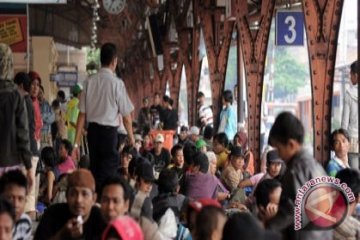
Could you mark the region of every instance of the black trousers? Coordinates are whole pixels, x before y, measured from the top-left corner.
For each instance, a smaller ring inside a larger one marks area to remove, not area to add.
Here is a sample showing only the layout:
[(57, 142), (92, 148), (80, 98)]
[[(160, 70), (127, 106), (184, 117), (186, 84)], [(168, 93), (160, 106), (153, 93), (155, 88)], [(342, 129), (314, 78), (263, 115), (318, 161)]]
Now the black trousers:
[[(89, 151), (90, 163), (90, 169), (95, 178), (96, 184), (96, 193), (101, 194), (102, 185), (107, 178), (115, 175), (117, 170), (119, 166), (119, 154), (117, 148), (118, 143), (117, 132), (117, 127), (106, 126), (100, 125), (96, 123), (90, 123), (88, 127), (88, 135), (87, 135)], [(100, 195), (97, 196), (100, 197)]]

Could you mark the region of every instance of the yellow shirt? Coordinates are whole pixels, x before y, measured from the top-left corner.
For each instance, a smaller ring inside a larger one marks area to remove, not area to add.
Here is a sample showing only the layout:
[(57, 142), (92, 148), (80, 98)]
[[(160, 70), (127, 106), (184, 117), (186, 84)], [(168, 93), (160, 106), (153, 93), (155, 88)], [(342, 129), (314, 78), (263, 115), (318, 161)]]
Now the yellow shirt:
[(225, 150), (219, 154), (216, 154), (217, 160), (217, 168), (220, 169), (224, 169), (226, 167), (229, 153), (227, 150)]

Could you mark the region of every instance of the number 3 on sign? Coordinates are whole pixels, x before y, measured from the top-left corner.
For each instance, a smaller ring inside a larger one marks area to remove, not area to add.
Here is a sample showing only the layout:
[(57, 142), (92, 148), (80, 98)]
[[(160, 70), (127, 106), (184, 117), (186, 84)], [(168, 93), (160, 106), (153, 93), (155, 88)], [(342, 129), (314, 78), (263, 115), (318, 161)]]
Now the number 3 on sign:
[(278, 11), (276, 15), (276, 45), (281, 46), (299, 45), (303, 45), (304, 37), (304, 27), (303, 14), (302, 12), (288, 11)]
[(296, 21), (294, 17), (295, 16), (287, 16), (285, 19), (285, 24), (288, 24), (289, 26), (288, 31), (289, 29), (289, 34), (284, 36), (285, 41), (289, 44), (295, 43), (294, 42), (296, 38), (296, 31), (295, 29)]

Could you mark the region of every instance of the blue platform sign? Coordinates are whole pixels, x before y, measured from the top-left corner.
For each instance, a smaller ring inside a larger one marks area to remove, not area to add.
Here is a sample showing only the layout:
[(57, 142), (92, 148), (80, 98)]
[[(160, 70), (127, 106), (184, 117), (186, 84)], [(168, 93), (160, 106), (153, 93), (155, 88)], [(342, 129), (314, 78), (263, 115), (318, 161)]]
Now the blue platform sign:
[(303, 12), (295, 11), (277, 11), (276, 16), (276, 46), (300, 46), (304, 45), (304, 19)]

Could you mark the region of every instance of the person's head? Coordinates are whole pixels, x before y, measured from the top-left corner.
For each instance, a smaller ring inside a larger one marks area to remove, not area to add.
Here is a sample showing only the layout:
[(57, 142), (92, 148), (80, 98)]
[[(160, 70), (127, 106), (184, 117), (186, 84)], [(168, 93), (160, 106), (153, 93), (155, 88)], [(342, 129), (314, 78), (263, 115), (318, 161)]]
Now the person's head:
[(344, 183), (350, 188), (354, 195), (355, 199), (354, 201), (350, 202), (349, 208), (348, 215), (352, 215), (353, 214), (355, 210), (356, 204), (360, 203), (360, 174), (359, 170), (348, 168), (340, 170), (336, 175), (336, 179), (337, 177), (339, 179), (341, 183)]
[(102, 240), (144, 240), (144, 236), (141, 228), (139, 225), (135, 220), (128, 216), (121, 216), (115, 220), (110, 223), (104, 231), (102, 235)]
[(0, 240), (9, 240), (13, 239), (13, 229), (15, 225), (16, 220), (15, 219), (15, 214), (14, 209), (10, 203), (6, 200), (2, 198), (0, 198)]
[(20, 91), (24, 91), (25, 93), (29, 93), (31, 88), (31, 81), (29, 75), (24, 72), (20, 72), (15, 75), (14, 81)]
[(15, 210), (16, 218), (16, 220), (19, 220), (22, 214), (24, 213), (26, 200), (27, 190), (27, 179), (23, 173), (19, 170), (14, 170), (6, 173), (0, 178), (0, 195), (11, 203)]
[(135, 156), (136, 158), (136, 151), (133, 147), (127, 146), (125, 146), (122, 151), (120, 157), (121, 157), (120, 162), (120, 166), (124, 168), (128, 168), (130, 162)]
[(205, 96), (203, 92), (199, 91), (201, 92), (198, 92), (197, 97), (197, 101), (200, 105), (204, 104), (205, 100)]
[(82, 90), (82, 88), (80, 84), (78, 84), (74, 85), (71, 89), (71, 92), (74, 97), (78, 97), (80, 94)]
[(267, 162), (267, 171), (272, 178), (278, 177), (280, 173), (283, 166), (283, 161), (279, 156), (277, 150), (269, 150), (271, 151), (267, 152), (266, 158)]
[(143, 101), (143, 106), (146, 107), (148, 107), (149, 103), (149, 98), (148, 97), (144, 97), (142, 103)]
[(57, 100), (62, 103), (63, 102), (65, 102), (66, 96), (64, 91), (63, 90), (59, 90), (57, 93)]
[(209, 125), (207, 125), (204, 130), (203, 137), (205, 140), (212, 140), (213, 136), (213, 131), (214, 133), (213, 127)]
[(107, 178), (105, 181), (102, 188), (101, 201), (100, 200), (101, 206), (101, 210), (103, 215), (107, 221), (115, 220), (116, 218), (124, 215), (128, 212), (129, 208), (131, 193), (131, 188), (127, 182), (123, 179), (115, 176)]
[(143, 137), (143, 146), (146, 147), (150, 146), (151, 144), (151, 139), (149, 134), (145, 134)]
[(138, 190), (143, 192), (149, 195), (152, 189), (153, 182), (155, 181), (154, 171), (152, 165), (146, 162), (143, 162), (136, 167), (136, 171), (137, 181)]
[(236, 133), (234, 136), (233, 140), (233, 144), (232, 142), (233, 146), (237, 146), (241, 147), (240, 140), (239, 142), (240, 138), (239, 137), (239, 133)]
[(188, 127), (186, 126), (181, 126), (180, 131), (179, 137), (183, 142), (188, 136)]
[(30, 71), (28, 74), (30, 78), (31, 82), (30, 94), (32, 98), (37, 98), (39, 94), (40, 89), (41, 81), (40, 75), (36, 72), (34, 71)]
[(213, 151), (217, 154), (219, 154), (224, 151), (227, 147), (229, 143), (229, 141), (227, 135), (224, 133), (219, 133), (215, 135), (213, 141)]
[(159, 133), (159, 135), (158, 133), (154, 140), (154, 148), (157, 153), (160, 153), (163, 147), (164, 140), (164, 136), (163, 135)]
[(194, 142), (194, 143), (199, 139), (200, 129), (198, 127), (194, 126), (193, 125), (190, 129), (190, 140)]
[(209, 168), (209, 162), (207, 157), (206, 154), (205, 154), (201, 152), (196, 152), (193, 158), (193, 168), (194, 172), (199, 171), (197, 172), (207, 173)]
[(250, 213), (244, 212), (236, 213), (231, 215), (228, 219), (224, 226), (223, 231), (223, 235), (222, 240), (235, 240), (239, 239), (246, 240), (263, 240), (265, 239), (278, 240), (282, 239), (280, 234), (268, 230), (264, 230), (259, 221)]
[(66, 193), (66, 197), (67, 203), (69, 207), (70, 212), (75, 216), (82, 216), (85, 221), (87, 220), (90, 214), (92, 208), (96, 202), (97, 195), (95, 191), (95, 180), (92, 174), (89, 170), (84, 169), (80, 169), (73, 172), (67, 176), (68, 183), (68, 187)]
[(212, 151), (207, 151), (206, 154), (207, 158), (208, 156), (209, 166), (209, 172), (211, 175), (215, 175), (217, 170), (217, 158), (214, 152)]
[(46, 168), (48, 168), (53, 169), (56, 165), (57, 162), (56, 155), (55, 151), (53, 147), (47, 146), (48, 147), (44, 147), (41, 152), (41, 156), (40, 157)]
[(157, 91), (154, 95), (154, 105), (159, 105), (160, 103), (161, 98), (160, 97), (160, 93), (158, 92)]
[(233, 95), (231, 91), (232, 90), (226, 90), (223, 92), (222, 99), (222, 103), (225, 105), (232, 104), (233, 102)]
[(280, 158), (287, 162), (292, 159), (295, 154), (299, 152), (302, 146), (304, 139), (304, 128), (302, 124), (299, 119), (289, 112), (281, 112), (277, 117), (270, 131), (269, 136), (269, 144), (278, 150)]
[(229, 156), (231, 165), (233, 166), (235, 170), (242, 170), (244, 166), (245, 163), (244, 154), (241, 148), (241, 147), (236, 146), (231, 149), (231, 152)]
[(358, 62), (357, 60), (353, 62), (350, 66), (350, 79), (352, 84), (355, 85), (358, 83)]
[(14, 72), (13, 71), (13, 56), (11, 48), (6, 44), (4, 43), (0, 43), (0, 80), (12, 80)]
[(100, 53), (100, 61), (102, 66), (105, 67), (109, 67), (114, 73), (116, 68), (118, 60), (117, 55), (117, 50), (115, 44), (111, 43), (106, 43), (102, 45)]
[(164, 95), (162, 99), (162, 103), (163, 107), (167, 107), (168, 102), (170, 98), (169, 97), (168, 95)]
[(224, 227), (226, 221), (226, 217), (224, 212), (222, 208), (217, 207), (213, 206), (204, 206), (199, 213), (196, 218), (195, 231), (195, 239), (200, 240), (221, 240), (222, 238), (223, 227)]
[(185, 144), (184, 147), (184, 151), (183, 149), (185, 163), (189, 166), (193, 164), (193, 158), (197, 151), (196, 150), (196, 146), (194, 144), (190, 143), (191, 144)]
[(171, 155), (174, 163), (177, 167), (182, 167), (184, 163), (184, 158), (183, 147), (181, 145), (177, 144), (176, 145), (172, 147), (171, 151)]
[(348, 132), (347, 131), (347, 130), (341, 128), (332, 132), (331, 136), (330, 137), (330, 144), (331, 150), (333, 150), (338, 158), (343, 160), (347, 159), (348, 154), (350, 146), (350, 137)]
[(59, 158), (60, 160), (64, 160), (69, 156), (71, 155), (72, 149), (72, 145), (70, 141), (66, 139), (62, 139), (60, 142), (59, 149), (59, 154), (58, 152)]
[(280, 196), (282, 191), (281, 183), (278, 180), (274, 179), (265, 179), (261, 181), (260, 181), (257, 186), (255, 190), (254, 195), (256, 199), (256, 202), (260, 212), (260, 214), (264, 213), (266, 208), (269, 203), (278, 204), (279, 204), (280, 200)]
[(206, 153), (207, 151), (207, 146), (206, 142), (202, 139), (200, 139), (196, 141), (196, 147), (197, 151), (202, 151), (200, 152)]
[(205, 198), (201, 198), (203, 199), (196, 200), (192, 200), (188, 201), (188, 206), (186, 212), (186, 222), (188, 227), (193, 235), (196, 227), (196, 220), (197, 216), (204, 207), (210, 206), (218, 208), (221, 208), (221, 205), (217, 200), (213, 199)]
[(55, 99), (55, 101), (54, 99), (51, 105), (53, 109), (53, 110), (57, 110), (60, 109), (60, 104), (59, 100)]
[(177, 172), (175, 170), (171, 169), (164, 168), (160, 173), (158, 181), (158, 189), (160, 194), (167, 193), (177, 193), (179, 189), (178, 178)]

